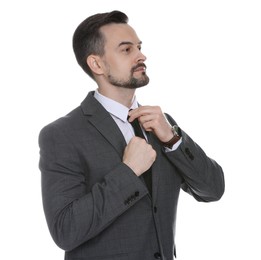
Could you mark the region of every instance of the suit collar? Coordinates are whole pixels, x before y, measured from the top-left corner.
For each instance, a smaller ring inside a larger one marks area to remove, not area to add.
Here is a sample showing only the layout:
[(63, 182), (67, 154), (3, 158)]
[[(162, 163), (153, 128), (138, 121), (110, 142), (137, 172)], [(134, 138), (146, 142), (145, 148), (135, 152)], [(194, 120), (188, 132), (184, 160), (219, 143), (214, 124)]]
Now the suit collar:
[(81, 104), (81, 108), (85, 116), (86, 115), (91, 115), (89, 116), (96, 114), (96, 112), (103, 114), (105, 113), (102, 113), (106, 111), (102, 106), (94, 97), (94, 91), (92, 91), (88, 93), (87, 97), (83, 100)]
[(93, 125), (110, 144), (114, 147), (121, 157), (122, 157), (126, 144), (126, 142), (120, 130), (115, 122), (110, 115), (106, 110), (94, 97), (94, 91), (91, 91), (87, 96), (83, 102), (81, 104), (81, 108), (89, 123)]

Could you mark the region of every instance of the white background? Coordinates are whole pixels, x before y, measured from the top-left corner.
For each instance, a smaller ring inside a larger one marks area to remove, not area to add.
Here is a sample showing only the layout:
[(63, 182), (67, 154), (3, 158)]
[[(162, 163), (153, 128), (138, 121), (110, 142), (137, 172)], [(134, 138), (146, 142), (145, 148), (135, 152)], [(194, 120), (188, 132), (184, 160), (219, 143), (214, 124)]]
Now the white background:
[(248, 0), (198, 0), (124, 1), (120, 0), (70, 1), (66, 0), (18, 1), (7, 0), (0, 3), (0, 69), (1, 153), (1, 212), (0, 217), (1, 259), (52, 260), (63, 259), (63, 251), (56, 246), (49, 235), (42, 208), (40, 184), (38, 135), (41, 128), (79, 105), (89, 91), (96, 88), (94, 82), (86, 76), (76, 62), (71, 45), (72, 34), (77, 25), (88, 16), (98, 12), (105, 12), (117, 9), (126, 12), (132, 25), (143, 42), (143, 51), (147, 58), (148, 74), (151, 80), (149, 85), (137, 92), (138, 101), (144, 105), (160, 105), (163, 110), (171, 114), (185, 131), (213, 158), (223, 167), (226, 179), (226, 193), (219, 202), (205, 204), (197, 202), (182, 191), (179, 203), (176, 237), (178, 260), (261, 259), (260, 244), (261, 225), (260, 194), (260, 138), (261, 134), (260, 112), (261, 60), (261, 12), (260, 1)]

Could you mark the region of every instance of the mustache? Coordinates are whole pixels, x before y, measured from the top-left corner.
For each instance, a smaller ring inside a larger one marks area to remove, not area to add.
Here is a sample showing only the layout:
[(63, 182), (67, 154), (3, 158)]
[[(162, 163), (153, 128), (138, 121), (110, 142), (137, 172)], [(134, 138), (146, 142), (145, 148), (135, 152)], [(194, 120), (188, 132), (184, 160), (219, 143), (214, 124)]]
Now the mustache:
[(131, 71), (133, 72), (140, 67), (144, 67), (146, 69), (147, 68), (145, 64), (146, 63), (140, 63), (135, 66), (131, 68), (133, 69)]

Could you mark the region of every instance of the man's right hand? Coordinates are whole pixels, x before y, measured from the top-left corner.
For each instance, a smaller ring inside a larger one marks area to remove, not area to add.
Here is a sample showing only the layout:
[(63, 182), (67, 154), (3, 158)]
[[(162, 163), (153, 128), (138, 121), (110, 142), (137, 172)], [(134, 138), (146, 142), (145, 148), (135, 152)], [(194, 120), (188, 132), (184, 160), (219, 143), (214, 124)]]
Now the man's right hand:
[(156, 158), (156, 153), (152, 146), (146, 142), (146, 140), (139, 137), (134, 136), (130, 141), (128, 145), (126, 146), (123, 157), (123, 163), (124, 163), (133, 170), (136, 175), (139, 176), (151, 167)]

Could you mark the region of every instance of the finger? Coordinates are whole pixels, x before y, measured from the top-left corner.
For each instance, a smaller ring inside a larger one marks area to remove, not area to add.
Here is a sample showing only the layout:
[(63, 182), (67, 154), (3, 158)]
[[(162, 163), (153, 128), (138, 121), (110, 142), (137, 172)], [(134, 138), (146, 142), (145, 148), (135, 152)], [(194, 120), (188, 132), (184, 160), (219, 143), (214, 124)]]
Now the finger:
[(129, 121), (131, 122), (137, 118), (141, 118), (140, 117), (154, 112), (152, 112), (152, 107), (150, 106), (141, 106), (137, 108), (130, 111), (129, 112)]
[(155, 126), (153, 122), (154, 121), (149, 121), (145, 122), (141, 124), (144, 130), (148, 132), (153, 132), (155, 130)]
[(149, 114), (147, 115), (143, 115), (138, 118), (139, 123), (142, 125), (148, 122), (154, 121), (157, 117), (153, 114)]

